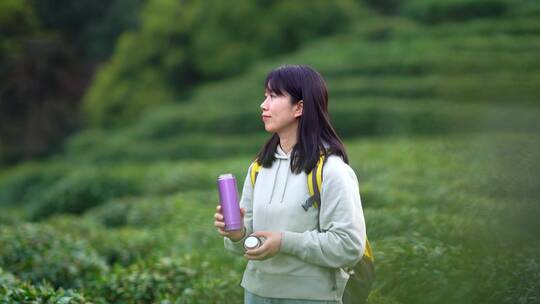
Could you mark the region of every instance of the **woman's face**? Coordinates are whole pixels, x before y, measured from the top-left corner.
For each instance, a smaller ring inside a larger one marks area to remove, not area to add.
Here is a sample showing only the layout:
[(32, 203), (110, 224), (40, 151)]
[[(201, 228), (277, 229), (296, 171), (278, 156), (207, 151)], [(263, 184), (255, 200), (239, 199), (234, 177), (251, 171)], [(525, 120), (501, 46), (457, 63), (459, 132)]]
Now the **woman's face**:
[(262, 111), (262, 119), (264, 123), (266, 131), (272, 133), (279, 133), (289, 131), (292, 129), (296, 130), (298, 123), (297, 118), (301, 116), (302, 114), (303, 101), (300, 101), (296, 104), (291, 104), (291, 97), (288, 93), (284, 92), (284, 95), (278, 95), (275, 93), (267, 90), (265, 93), (265, 98), (263, 102), (260, 106)]

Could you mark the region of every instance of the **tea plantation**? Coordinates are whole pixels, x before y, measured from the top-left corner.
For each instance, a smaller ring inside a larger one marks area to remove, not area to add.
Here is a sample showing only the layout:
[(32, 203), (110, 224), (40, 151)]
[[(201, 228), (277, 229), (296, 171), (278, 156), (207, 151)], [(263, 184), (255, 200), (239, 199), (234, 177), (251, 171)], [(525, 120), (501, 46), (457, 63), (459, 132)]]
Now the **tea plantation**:
[(318, 69), (328, 82), (332, 122), (345, 142), (352, 167), (358, 175), (368, 234), (374, 250), (377, 279), (368, 303), (540, 303), (540, 153), (540, 10), (517, 10), (502, 16), (431, 24), (421, 6), (409, 6), (409, 18), (376, 17), (356, 23), (346, 32), (306, 43), (298, 52), (260, 62), (243, 75), (197, 86), (186, 100), (166, 103), (146, 111), (136, 123), (115, 129), (86, 129), (69, 138), (62, 152), (44, 160), (28, 161), (0, 172), (0, 303), (242, 303), (243, 291), (239, 284), (246, 261), (223, 250), (223, 242), (211, 224), (217, 200), (216, 179), (219, 174), (231, 171), (242, 185), (252, 159), (267, 137), (259, 117), (265, 74), (282, 63), (306, 63)]

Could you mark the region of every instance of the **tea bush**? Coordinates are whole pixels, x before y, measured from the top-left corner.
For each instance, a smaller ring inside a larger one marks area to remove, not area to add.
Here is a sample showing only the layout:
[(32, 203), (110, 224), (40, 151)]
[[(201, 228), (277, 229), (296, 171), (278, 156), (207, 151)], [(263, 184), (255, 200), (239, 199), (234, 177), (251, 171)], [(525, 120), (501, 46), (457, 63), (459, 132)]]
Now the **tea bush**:
[[(376, 243), (377, 270), (377, 280), (376, 285), (380, 288), (382, 293), (389, 295), (406, 303), (453, 303), (457, 300), (470, 298), (472, 292), (473, 284), (469, 270), (467, 255), (460, 243), (452, 244), (429, 238), (414, 232), (402, 237), (387, 237), (382, 241)], [(443, 285), (446, 288), (438, 288)]]
[(0, 266), (25, 281), (29, 281), (33, 283), (38, 283), (45, 280), (51, 283), (54, 287), (73, 288), (80, 288), (85, 281), (107, 270), (106, 264), (88, 244), (82, 240), (62, 234), (46, 225), (28, 224), (23, 224), (16, 226), (0, 226)]
[(11, 208), (2, 208), (2, 210), (0, 213), (0, 225), (15, 225), (21, 222), (23, 222), (27, 220), (27, 215), (25, 211), (19, 208), (13, 207), (9, 207)]
[(46, 222), (47, 225), (53, 227), (55, 231), (63, 235), (69, 236), (73, 239), (83, 240), (109, 265), (119, 264), (124, 266), (162, 254), (164, 248), (171, 246), (170, 240), (165, 239), (171, 235), (161, 235), (157, 232), (143, 229), (124, 228), (118, 229), (108, 229), (90, 216), (81, 217), (73, 215), (61, 215), (49, 218)]
[(91, 302), (87, 301), (83, 295), (73, 290), (55, 289), (47, 283), (38, 285), (32, 285), (27, 282), (22, 282), (9, 273), (7, 273), (0, 267), (0, 303), (36, 303), (59, 304), (82, 304), (87, 303), (91, 304)]
[(505, 0), (463, 0), (455, 1), (447, 0), (443, 1), (431, 0), (418, 0), (414, 1), (404, 2), (403, 11), (403, 15), (429, 23), (436, 23), (448, 21), (463, 21), (476, 18), (487, 17), (497, 17), (502, 16), (508, 13), (513, 3)]
[(51, 187), (54, 183), (68, 172), (68, 167), (52, 163), (43, 164), (36, 163), (32, 164), (27, 164), (6, 170), (0, 174), (0, 206), (19, 206), (31, 203), (35, 198), (34, 194), (39, 193)]
[(208, 215), (213, 213), (217, 204), (217, 193), (212, 193), (215, 194), (215, 202), (207, 202), (184, 200), (181, 196), (175, 195), (163, 197), (155, 197), (151, 196), (134, 199), (114, 200), (90, 211), (87, 215), (95, 219), (108, 227), (130, 226), (139, 228), (148, 227), (148, 228), (172, 225), (178, 225), (182, 227), (190, 227), (190, 229), (201, 226), (206, 227), (206, 222)]
[[(167, 137), (160, 139), (153, 138), (153, 132), (161, 132), (153, 129), (160, 127), (147, 124), (143, 125), (149, 130), (133, 130), (127, 134), (121, 132), (122, 140), (103, 134), (97, 135), (92, 139), (100, 142), (99, 146), (91, 145), (82, 141), (91, 140), (83, 134), (76, 137), (72, 142), (68, 142), (68, 147), (66, 153), (69, 161), (89, 163), (115, 163), (169, 161), (188, 159), (197, 160), (232, 157), (248, 153), (254, 154), (259, 148), (265, 134), (253, 134), (222, 136), (210, 136), (206, 133), (182, 133), (182, 124), (178, 124)], [(194, 118), (188, 119), (195, 124), (200, 123)], [(164, 121), (173, 123), (175, 121)]]
[[(469, 21), (466, 26), (455, 23), (427, 27), (402, 18), (390, 19), (371, 18), (364, 23), (358, 24), (354, 32), (319, 40), (305, 46), (301, 51), (255, 66), (245, 75), (199, 86), (180, 104), (169, 104), (148, 109), (138, 124), (115, 131), (87, 131), (73, 137), (68, 145), (67, 158), (75, 163), (79, 160), (91, 163), (104, 163), (134, 161), (141, 162), (186, 159), (209, 159), (213, 157), (224, 157), (244, 152), (248, 154), (259, 148), (260, 138), (265, 136), (259, 116), (262, 83), (268, 70), (284, 62), (302, 62), (312, 65), (321, 71), (329, 85), (331, 114), (337, 130), (342, 137), (422, 134), (433, 135), (470, 132), (517, 131), (538, 132), (540, 127), (537, 123), (538, 110), (526, 105), (535, 102), (540, 91), (537, 85), (539, 65), (535, 51), (539, 46), (536, 37), (540, 31), (540, 24), (535, 17), (479, 19)], [(518, 120), (506, 119), (509, 115), (522, 118)], [(328, 60), (327, 53), (333, 53), (332, 60)], [(525, 1), (515, 5), (522, 6)]]
[(79, 214), (90, 208), (100, 204), (111, 198), (139, 193), (141, 188), (137, 181), (133, 178), (111, 174), (103, 170), (82, 170), (65, 176), (48, 189), (43, 190), (40, 196), (36, 198), (30, 207), (31, 218), (36, 219), (43, 218), (58, 213), (72, 213)]
[(203, 258), (187, 255), (180, 258), (164, 258), (157, 260), (149, 260), (135, 264), (127, 268), (115, 267), (111, 272), (96, 279), (88, 284), (85, 291), (96, 303), (152, 303), (158, 301), (168, 301), (176, 303), (238, 303), (241, 299), (241, 293), (237, 285), (238, 273), (230, 270), (224, 272), (217, 263), (207, 261)]
[[(257, 60), (296, 49), (304, 42), (314, 38), (334, 33), (345, 28), (363, 11), (359, 3), (349, 0), (340, 0), (330, 4), (324, 1), (300, 1), (296, 2), (278, 1), (266, 2), (238, 1), (235, 10), (231, 10), (229, 5), (219, 1), (180, 3), (173, 1), (149, 1), (142, 12), (141, 29), (121, 35), (110, 62), (99, 71), (85, 99), (85, 113), (91, 125), (100, 127), (123, 126), (134, 121), (142, 113), (153, 105), (161, 104), (184, 97), (186, 88), (204, 80), (214, 80), (242, 73)], [(265, 18), (253, 18), (264, 14)], [(272, 27), (267, 23), (272, 19)]]

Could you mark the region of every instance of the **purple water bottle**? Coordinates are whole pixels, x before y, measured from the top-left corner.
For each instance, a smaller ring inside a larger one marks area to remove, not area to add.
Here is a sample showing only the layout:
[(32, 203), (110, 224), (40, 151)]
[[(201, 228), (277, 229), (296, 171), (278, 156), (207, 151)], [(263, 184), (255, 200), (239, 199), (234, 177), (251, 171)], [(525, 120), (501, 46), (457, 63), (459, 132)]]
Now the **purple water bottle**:
[(223, 174), (218, 177), (218, 186), (221, 208), (225, 223), (225, 231), (233, 231), (242, 230), (243, 226), (240, 210), (237, 189), (237, 185), (236, 178), (231, 174)]

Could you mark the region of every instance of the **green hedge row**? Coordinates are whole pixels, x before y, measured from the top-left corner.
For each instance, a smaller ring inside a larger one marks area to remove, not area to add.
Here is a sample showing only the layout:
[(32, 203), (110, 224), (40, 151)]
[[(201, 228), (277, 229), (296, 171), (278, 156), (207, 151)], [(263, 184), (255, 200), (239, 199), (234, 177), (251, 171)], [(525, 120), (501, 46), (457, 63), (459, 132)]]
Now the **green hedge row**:
[(49, 284), (32, 285), (27, 282), (22, 282), (11, 274), (6, 272), (0, 267), (0, 303), (33, 303), (56, 304), (83, 304), (87, 303), (91, 304), (91, 302), (87, 301), (83, 295), (73, 290), (55, 289)]
[(108, 229), (92, 217), (71, 215), (64, 214), (54, 216), (48, 219), (43, 223), (48, 227), (52, 227), (58, 234), (79, 240), (84, 240), (88, 246), (92, 248), (107, 265), (112, 266), (116, 264), (124, 266), (130, 265), (140, 260), (147, 259), (161, 255), (169, 248), (173, 246), (168, 238), (172, 234), (163, 234), (159, 231), (146, 230), (135, 227), (124, 227), (117, 229)]
[(331, 34), (343, 29), (363, 11), (355, 0), (341, 0), (331, 3), (320, 1), (237, 1), (233, 11), (229, 4), (220, 1), (190, 2), (167, 1), (148, 1), (142, 12), (142, 26), (135, 31), (127, 32), (120, 37), (110, 62), (98, 71), (94, 81), (85, 98), (84, 112), (91, 126), (123, 126), (134, 121), (142, 113), (156, 105), (185, 97), (187, 89), (199, 82), (223, 78), (243, 72), (257, 60), (297, 49), (303, 42), (317, 37)]
[(400, 300), (404, 303), (454, 303), (466, 301), (470, 303), (534, 303), (540, 295), (538, 287), (538, 279), (540, 275), (540, 262), (536, 256), (532, 255), (533, 247), (519, 252), (510, 250), (500, 251), (493, 251), (486, 248), (480, 249), (467, 247), (459, 242), (451, 243), (446, 240), (436, 239), (414, 232), (400, 237), (388, 237), (374, 244), (374, 249), (377, 254), (377, 275), (376, 287), (382, 293)]
[(509, 16), (513, 15), (524, 16), (538, 14), (539, 10), (538, 2), (534, 1), (520, 0), (516, 1), (502, 0), (434, 0), (416, 0), (412, 1), (396, 0), (363, 0), (368, 4), (384, 14), (394, 15), (398, 15), (418, 20), (429, 23), (439, 23), (451, 21), (456, 22), (469, 20), (479, 18)]
[[(214, 159), (221, 159), (243, 155), (254, 156), (269, 135), (256, 130), (251, 134), (237, 134), (225, 136), (217, 136), (195, 131), (184, 134), (187, 126), (180, 124), (169, 129), (171, 134), (158, 139), (154, 138), (153, 132), (159, 132), (159, 125), (144, 124), (150, 133), (139, 134), (127, 133), (122, 132), (117, 134), (113, 138), (105, 132), (97, 131), (92, 131), (81, 133), (67, 143), (66, 154), (66, 159), (71, 162), (96, 163), (109, 163), (170, 161), (191, 159), (200, 161)], [(192, 123), (193, 128), (206, 128), (201, 121), (196, 118), (186, 118), (184, 123)], [(163, 120), (164, 124), (173, 121)], [(94, 145), (95, 142), (100, 142), (99, 146)], [(216, 118), (217, 123), (220, 118)]]
[[(166, 300), (177, 303), (237, 303), (242, 296), (241, 291), (237, 284), (240, 277), (240, 261), (230, 255), (223, 255), (222, 243), (214, 235), (213, 242), (198, 246), (197, 256), (176, 251), (173, 258), (161, 258), (152, 254), (161, 250), (148, 238), (139, 244), (145, 244), (145, 250), (141, 246), (137, 249), (150, 254), (141, 256), (124, 265), (119, 260), (109, 267), (88, 244), (93, 243), (101, 248), (115, 246), (119, 248), (130, 241), (108, 236), (107, 233), (116, 234), (115, 230), (106, 232), (98, 237), (80, 234), (86, 227), (71, 221), (71, 232), (63, 231), (68, 221), (53, 221), (46, 225), (23, 225), (19, 229), (0, 227), (0, 267), (16, 275), (23, 280), (38, 284), (35, 288), (28, 284), (13, 285), (19, 281), (10, 275), (0, 272), (0, 300), (3, 295), (7, 299), (31, 299), (29, 295), (44, 300), (50, 299), (51, 303), (56, 303), (56, 296), (66, 303), (80, 303), (68, 301), (91, 299), (92, 303), (150, 303)], [(121, 235), (126, 238), (136, 237), (147, 232), (140, 230), (134, 233)], [(70, 291), (65, 292), (62, 288), (77, 288), (86, 298)], [(174, 243), (172, 235), (168, 233), (165, 241)], [(89, 239), (89, 241), (77, 240), (76, 234)], [(122, 249), (127, 252), (136, 248), (130, 247)], [(153, 237), (159, 236), (162, 232), (156, 232)], [(108, 241), (119, 241), (116, 245)], [(187, 252), (194, 252), (195, 247)]]
[(49, 188), (45, 189), (35, 196), (30, 208), (30, 217), (33, 219), (40, 219), (58, 213), (72, 213), (79, 214), (88, 209), (103, 203), (110, 198), (128, 195), (133, 195), (139, 193), (140, 187), (136, 180), (113, 174), (104, 170), (99, 171), (93, 170), (87, 171), (83, 170), (71, 174), (66, 177), (61, 179)]
[(471, 20), (471, 19), (487, 17), (500, 17), (508, 14), (513, 5), (517, 5), (513, 1), (503, 0), (426, 0), (405, 1), (402, 10), (402, 15), (431, 24), (451, 21), (455, 22)]
[(216, 259), (202, 255), (185, 255), (178, 258), (163, 258), (156, 260), (149, 260), (132, 265), (126, 268), (116, 267), (111, 272), (88, 283), (84, 290), (95, 303), (154, 303), (158, 302), (173, 303), (237, 303), (242, 301), (242, 288), (238, 288), (238, 281), (241, 274), (235, 269), (238, 265), (229, 258), (222, 258)]
[(22, 224), (17, 226), (0, 226), (0, 266), (25, 281), (29, 281), (33, 283), (39, 283), (45, 280), (55, 287), (72, 288), (80, 288), (88, 280), (107, 270), (107, 265), (85, 241), (62, 234), (47, 225)]

